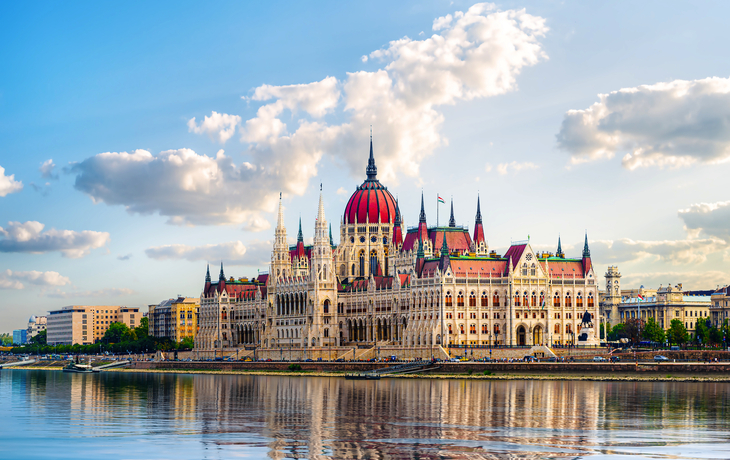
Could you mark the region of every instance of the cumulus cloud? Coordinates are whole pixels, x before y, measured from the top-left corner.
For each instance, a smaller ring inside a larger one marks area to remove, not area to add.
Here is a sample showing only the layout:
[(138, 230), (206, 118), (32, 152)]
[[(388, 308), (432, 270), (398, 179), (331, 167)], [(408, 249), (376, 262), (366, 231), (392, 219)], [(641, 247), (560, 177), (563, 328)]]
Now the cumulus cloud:
[(205, 116), (203, 121), (198, 126), (196, 123), (196, 118), (194, 117), (188, 121), (188, 126), (189, 132), (193, 132), (197, 134), (207, 134), (212, 140), (217, 141), (223, 144), (234, 135), (236, 128), (241, 121), (241, 117), (236, 115), (232, 115), (220, 113), (213, 111), (210, 117)]
[(112, 152), (102, 153), (71, 166), (70, 171), (76, 174), (75, 188), (87, 194), (96, 202), (103, 202), (109, 205), (123, 205), (129, 213), (150, 214), (157, 213), (168, 218), (168, 223), (192, 225), (244, 223), (248, 229), (262, 230), (271, 226), (256, 211), (273, 209), (277, 196), (266, 191), (278, 187), (280, 179), (276, 169), (257, 167), (247, 162), (237, 165), (220, 150), (215, 158), (186, 149), (164, 151), (156, 156), (145, 150), (137, 150), (131, 153), (123, 152)]
[(14, 181), (14, 175), (5, 176), (5, 169), (0, 165), (0, 197), (5, 197), (6, 195), (20, 191), (23, 187), (22, 181)]
[[(501, 175), (505, 175), (509, 173), (507, 172), (512, 172), (516, 173), (522, 170), (537, 169), (537, 165), (531, 162), (520, 162), (514, 161), (509, 163), (500, 163), (497, 167), (497, 172)], [(491, 171), (491, 166), (488, 165), (487, 172)]]
[(61, 299), (80, 298), (112, 298), (132, 295), (136, 293), (134, 290), (127, 288), (103, 288), (105, 289), (93, 290), (75, 291), (65, 292), (57, 289), (46, 294), (48, 297)]
[(181, 244), (166, 245), (148, 248), (145, 252), (148, 257), (158, 260), (178, 260), (216, 262), (222, 261), (224, 265), (262, 266), (269, 263), (272, 246), (271, 241), (253, 241), (247, 246), (240, 241), (234, 241), (225, 243), (197, 246), (192, 246)]
[(675, 265), (698, 264), (706, 261), (709, 255), (726, 250), (730, 246), (724, 241), (716, 238), (654, 241), (639, 241), (626, 238), (615, 240), (602, 240), (590, 242), (590, 246), (593, 258), (604, 263), (635, 262), (644, 260), (665, 262)]
[(691, 236), (698, 237), (702, 234), (708, 236), (720, 238), (726, 241), (730, 241), (730, 201), (710, 203), (700, 203), (694, 204), (686, 209), (678, 210), (679, 217), (683, 220), (685, 228)]
[(130, 252), (129, 254), (124, 255), (120, 255), (116, 258), (121, 261), (126, 261), (131, 259), (132, 255)]
[(347, 196), (348, 192), (344, 187), (340, 187), (336, 192), (336, 194), (341, 195)]
[(53, 271), (39, 272), (41, 271), (13, 271), (8, 269), (4, 271), (0, 271), (0, 289), (25, 289), (24, 283), (40, 286), (61, 286), (70, 284), (69, 278), (61, 275), (57, 272)]
[(730, 79), (713, 77), (705, 79), (688, 81), (678, 80), (623, 89), (599, 96), (599, 102), (584, 110), (571, 110), (566, 113), (557, 137), (558, 146), (571, 155), (571, 163), (578, 163), (612, 157), (617, 153), (625, 153), (621, 165), (630, 170), (643, 167), (680, 167), (696, 163), (721, 163), (730, 159)]
[(193, 119), (189, 123), (190, 131), (206, 133), (223, 142), (240, 126), (241, 141), (248, 144), (246, 163), (236, 164), (220, 152), (213, 158), (184, 149), (167, 151), (155, 156), (144, 150), (99, 154), (72, 166), (71, 171), (77, 174), (75, 186), (98, 202), (123, 205), (128, 211), (144, 214), (157, 213), (178, 224), (223, 224), (242, 223), (245, 230), (258, 230), (269, 227), (260, 214), (274, 211), (278, 192), (301, 195), (317, 172), (319, 163), (324, 155), (345, 166), (356, 177), (363, 177), (368, 150), (369, 125), (373, 125), (379, 178), (395, 185), (399, 175), (418, 176), (420, 163), (438, 147), (449, 144), (440, 132), (444, 119), (442, 107), (469, 100), (502, 94), (516, 89), (516, 78), (523, 69), (546, 59), (540, 40), (548, 30), (544, 19), (519, 10), (496, 11), (492, 4), (477, 4), (468, 9), (434, 21), (434, 35), (419, 40), (403, 37), (368, 55), (368, 59), (379, 63), (381, 68), (373, 71), (354, 71), (341, 80), (330, 76), (314, 82), (281, 86), (263, 85), (255, 88), (245, 100), (262, 104), (254, 117), (241, 123), (231, 115), (214, 113), (199, 125)]
[(47, 179), (52, 179), (56, 180), (59, 178), (58, 174), (54, 174), (54, 170), (56, 165), (54, 164), (52, 158), (42, 163), (39, 169), (41, 173), (42, 178)]
[(52, 229), (43, 232), (45, 225), (36, 221), (28, 221), (24, 223), (16, 222), (9, 222), (6, 228), (0, 227), (0, 252), (42, 253), (60, 251), (63, 256), (70, 258), (81, 258), (92, 250), (106, 245), (110, 239), (109, 232), (60, 230)]

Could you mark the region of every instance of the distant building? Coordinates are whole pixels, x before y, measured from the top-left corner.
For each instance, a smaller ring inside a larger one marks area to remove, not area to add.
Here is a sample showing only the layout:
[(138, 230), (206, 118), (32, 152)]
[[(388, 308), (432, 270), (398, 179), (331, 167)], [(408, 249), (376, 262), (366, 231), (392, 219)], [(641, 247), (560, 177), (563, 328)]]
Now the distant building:
[(38, 316), (32, 315), (29, 319), (27, 329), (27, 337), (29, 341), (34, 337), (40, 332), (46, 330), (47, 326), (47, 316)]
[(181, 341), (187, 337), (191, 337), (194, 341), (197, 336), (200, 298), (181, 297), (174, 299), (169, 299), (162, 302), (158, 305), (149, 305), (149, 310), (147, 314), (149, 322), (149, 334), (155, 337), (162, 338), (166, 337), (177, 342)]
[(117, 322), (123, 323), (132, 328), (137, 327), (142, 316), (138, 307), (114, 306), (68, 306), (58, 310), (50, 311), (47, 320), (47, 343), (51, 345), (64, 344), (70, 345), (75, 344), (87, 344), (94, 343), (104, 336), (110, 324)]
[(725, 286), (714, 291), (711, 295), (710, 317), (713, 325), (717, 327), (721, 326), (725, 320), (730, 320), (730, 286)]
[(13, 344), (16, 345), (22, 345), (27, 343), (27, 330), (23, 329), (16, 329), (18, 330), (13, 330)]
[(674, 286), (668, 286), (653, 290), (641, 288), (637, 292), (630, 291), (629, 295), (623, 296), (619, 307), (620, 323), (628, 319), (640, 318), (645, 321), (652, 317), (663, 329), (668, 330), (673, 319), (678, 319), (682, 321), (689, 333), (694, 333), (697, 318), (709, 318), (711, 297), (704, 295), (686, 295), (682, 290), (682, 284)]

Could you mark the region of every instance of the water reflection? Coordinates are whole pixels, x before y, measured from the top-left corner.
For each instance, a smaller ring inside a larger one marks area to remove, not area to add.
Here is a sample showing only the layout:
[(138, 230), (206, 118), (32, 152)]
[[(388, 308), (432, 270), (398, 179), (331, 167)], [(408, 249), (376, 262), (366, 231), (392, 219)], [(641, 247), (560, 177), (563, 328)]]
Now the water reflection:
[[(229, 458), (240, 456), (251, 458), (462, 459), (561, 459), (586, 457), (603, 458), (730, 458), (728, 438), (730, 385), (718, 383), (617, 383), (550, 381), (403, 380), (349, 381), (338, 378), (182, 375), (107, 373), (99, 375), (72, 375), (55, 372), (17, 370), (0, 374), (0, 416), (14, 423), (9, 433), (0, 434), (0, 444), (17, 450), (20, 458), (46, 458), (52, 452), (56, 458), (66, 458), (57, 450), (59, 443), (71, 449), (67, 458), (97, 458), (103, 450), (115, 458)], [(113, 449), (123, 443), (124, 455)]]

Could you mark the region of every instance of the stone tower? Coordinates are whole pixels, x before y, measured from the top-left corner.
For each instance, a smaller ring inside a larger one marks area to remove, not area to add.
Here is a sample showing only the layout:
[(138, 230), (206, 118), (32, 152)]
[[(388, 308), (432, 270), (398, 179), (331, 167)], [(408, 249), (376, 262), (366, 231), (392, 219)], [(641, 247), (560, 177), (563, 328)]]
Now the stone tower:
[(270, 272), (272, 281), (276, 283), (279, 278), (286, 278), (291, 276), (291, 262), (288, 243), (287, 242), (287, 233), (283, 223), (283, 206), (280, 194), (280, 199), (278, 213), (277, 226), (275, 230), (275, 238), (271, 261), (271, 268)]
[(606, 322), (612, 327), (618, 324), (620, 320), (618, 308), (621, 302), (621, 292), (620, 281), (621, 275), (616, 266), (609, 266), (607, 272), (605, 273), (606, 283), (606, 290), (603, 309), (603, 315), (606, 319)]

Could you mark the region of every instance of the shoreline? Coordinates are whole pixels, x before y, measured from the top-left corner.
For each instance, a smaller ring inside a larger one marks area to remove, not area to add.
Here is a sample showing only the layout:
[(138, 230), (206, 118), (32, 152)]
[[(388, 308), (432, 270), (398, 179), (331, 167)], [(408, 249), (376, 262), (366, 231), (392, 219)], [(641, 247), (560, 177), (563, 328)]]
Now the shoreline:
[[(508, 373), (483, 375), (463, 373), (453, 374), (414, 374), (407, 374), (383, 376), (382, 379), (395, 379), (468, 380), (528, 380), (551, 381), (581, 381), (612, 382), (687, 382), (710, 383), (730, 383), (730, 376), (724, 377), (673, 375), (662, 376), (616, 375), (605, 374), (587, 375), (557, 374), (512, 374)], [(103, 373), (113, 372), (197, 375), (285, 376), (290, 377), (337, 377), (344, 378), (348, 372), (294, 371), (199, 369), (119, 369), (102, 370)], [(61, 371), (63, 367), (34, 367), (17, 367), (3, 370), (30, 370)]]

